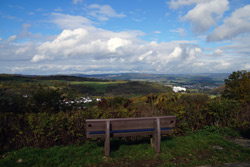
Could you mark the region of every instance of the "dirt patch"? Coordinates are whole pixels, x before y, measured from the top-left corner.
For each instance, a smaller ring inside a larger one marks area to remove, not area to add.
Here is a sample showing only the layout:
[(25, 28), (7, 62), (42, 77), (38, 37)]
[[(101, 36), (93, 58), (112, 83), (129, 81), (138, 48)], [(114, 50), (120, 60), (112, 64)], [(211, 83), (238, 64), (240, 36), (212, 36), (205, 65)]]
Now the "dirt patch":
[(206, 150), (199, 150), (197, 154), (197, 159), (201, 161), (202, 161), (206, 160), (210, 158), (211, 153), (208, 149)]
[(212, 165), (198, 166), (201, 167), (249, 167), (250, 166), (250, 162), (245, 162), (247, 163), (228, 163), (219, 165), (215, 165), (211, 166)]
[(229, 138), (227, 139), (241, 146), (246, 148), (250, 148), (250, 139), (239, 137), (241, 138)]

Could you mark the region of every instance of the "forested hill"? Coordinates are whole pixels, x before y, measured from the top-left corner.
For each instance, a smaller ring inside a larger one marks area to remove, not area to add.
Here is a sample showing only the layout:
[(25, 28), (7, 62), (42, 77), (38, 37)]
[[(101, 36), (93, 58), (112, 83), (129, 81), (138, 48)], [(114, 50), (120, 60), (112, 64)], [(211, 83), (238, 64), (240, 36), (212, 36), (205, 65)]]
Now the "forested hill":
[(91, 96), (119, 96), (128, 97), (153, 93), (162, 93), (171, 92), (172, 89), (163, 85), (164, 84), (159, 84), (154, 82), (136, 81), (112, 80), (108, 80), (93, 78), (82, 77), (62, 75), (40, 76), (20, 75), (0, 74), (0, 94), (3, 89), (5, 94), (11, 93), (13, 94), (32, 95), (32, 93), (39, 89), (47, 89), (58, 90), (71, 98), (90, 95)]
[(97, 81), (95, 82), (106, 80), (135, 80), (140, 81), (138, 80), (151, 81), (159, 81), (163, 82), (172, 81), (176, 81), (197, 82), (195, 83), (205, 82), (209, 83), (210, 82), (218, 82), (223, 83), (224, 81), (229, 75), (228, 73), (209, 74), (157, 74), (135, 73), (121, 73), (119, 74), (100, 74), (88, 75), (82, 74), (60, 75), (24, 75), (4, 74), (0, 74), (0, 81), (9, 80), (20, 80), (24, 81), (41, 80), (54, 80), (75, 81)]
[(224, 84), (224, 80), (229, 77), (229, 73), (214, 73), (194, 74), (159, 74), (139, 73), (120, 73), (116, 74), (96, 74), (92, 75), (78, 74), (72, 74), (73, 76), (84, 77), (100, 79), (115, 80), (123, 80), (150, 81), (155, 81), (165, 83), (174, 83), (193, 84), (220, 85)]
[(15, 81), (30, 82), (40, 80), (55, 80), (72, 81), (93, 81), (97, 82), (99, 81), (101, 82), (105, 80), (103, 79), (94, 78), (82, 77), (66, 75), (48, 75), (44, 76), (36, 75), (23, 75), (5, 74), (0, 74), (0, 81)]

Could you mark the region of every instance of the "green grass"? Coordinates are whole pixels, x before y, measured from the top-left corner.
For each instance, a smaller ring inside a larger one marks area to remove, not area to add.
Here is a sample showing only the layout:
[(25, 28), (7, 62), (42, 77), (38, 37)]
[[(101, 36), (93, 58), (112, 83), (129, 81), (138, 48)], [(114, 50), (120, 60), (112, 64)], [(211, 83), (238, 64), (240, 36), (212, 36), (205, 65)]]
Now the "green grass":
[(217, 97), (216, 95), (211, 95), (209, 96), (211, 100), (212, 99), (213, 99)]
[(192, 133), (185, 136), (168, 138), (164, 137), (162, 138), (161, 149), (161, 153), (157, 155), (150, 146), (148, 138), (134, 141), (129, 141), (122, 139), (113, 139), (111, 142), (111, 153), (110, 158), (103, 157), (103, 143), (93, 141), (80, 146), (56, 146), (48, 149), (30, 148), (24, 148), (16, 151), (12, 151), (1, 155), (0, 164), (1, 167), (19, 166), (23, 166), (27, 167), (32, 166), (118, 166), (121, 164), (129, 166), (164, 166), (168, 167), (175, 166), (185, 167), (186, 166), (211, 165), (236, 162), (243, 162), (250, 161), (250, 149), (243, 148), (225, 139), (218, 130), (211, 129), (207, 129), (196, 133)]
[(105, 85), (118, 84), (127, 83), (127, 81), (121, 81), (107, 82), (101, 82), (87, 81), (73, 81), (69, 83), (72, 84), (77, 84), (90, 85), (94, 85), (92, 84), (99, 85)]
[(126, 81), (121, 81), (107, 82), (103, 82), (87, 81), (71, 81), (70, 84), (73, 85), (80, 85), (87, 86), (92, 88), (98, 93), (106, 93), (106, 90), (109, 86), (119, 84), (124, 84), (128, 82)]
[(73, 81), (71, 82), (70, 83), (70, 87), (76, 91), (79, 91), (83, 93), (88, 93), (89, 95), (98, 96), (104, 96), (108, 97), (112, 96), (116, 96), (131, 97), (144, 95), (152, 93), (158, 93), (171, 92), (170, 88), (167, 87), (160, 84), (151, 82), (125, 81), (102, 82), (82, 81)]

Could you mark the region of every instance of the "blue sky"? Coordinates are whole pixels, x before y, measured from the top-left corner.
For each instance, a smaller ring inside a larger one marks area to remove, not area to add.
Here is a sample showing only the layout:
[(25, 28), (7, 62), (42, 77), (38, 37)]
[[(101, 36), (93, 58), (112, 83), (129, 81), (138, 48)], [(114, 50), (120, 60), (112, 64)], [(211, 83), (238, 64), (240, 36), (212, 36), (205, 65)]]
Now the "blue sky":
[(55, 0), (34, 1), (30, 0), (1, 0), (0, 5), (0, 73), (27, 74), (37, 74), (41, 75), (54, 74), (65, 74), (80, 73), (89, 74), (134, 72), (138, 73), (160, 73), (164, 74), (175, 73), (221, 73), (239, 70), (250, 70), (250, 2), (246, 0), (163, 0), (156, 1), (150, 0)]

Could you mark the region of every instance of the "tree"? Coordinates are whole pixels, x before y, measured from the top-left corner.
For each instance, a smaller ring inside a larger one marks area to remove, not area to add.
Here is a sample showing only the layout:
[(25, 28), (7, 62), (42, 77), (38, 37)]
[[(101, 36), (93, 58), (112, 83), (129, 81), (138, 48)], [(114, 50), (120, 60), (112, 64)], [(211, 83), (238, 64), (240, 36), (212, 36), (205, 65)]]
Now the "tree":
[(244, 71), (236, 71), (238, 72), (233, 72), (233, 73), (229, 75), (228, 79), (225, 79), (225, 89), (222, 95), (223, 95), (223, 97), (230, 99), (241, 100), (239, 101), (250, 103), (250, 72)]
[(60, 110), (60, 102), (63, 98), (62, 94), (59, 90), (39, 88), (33, 95), (33, 97), (34, 109), (39, 111), (40, 112), (46, 111), (53, 112), (59, 112)]

